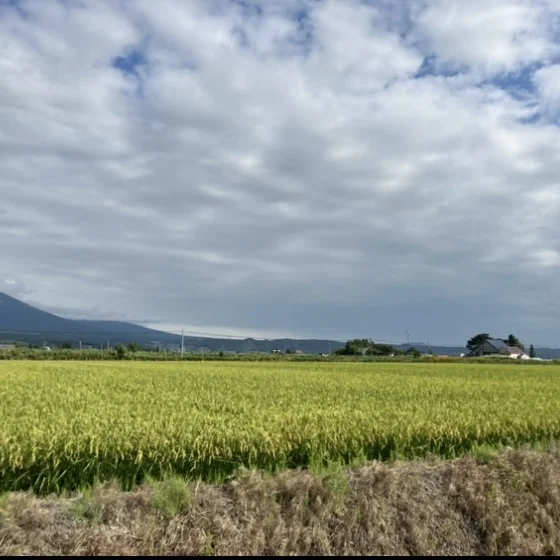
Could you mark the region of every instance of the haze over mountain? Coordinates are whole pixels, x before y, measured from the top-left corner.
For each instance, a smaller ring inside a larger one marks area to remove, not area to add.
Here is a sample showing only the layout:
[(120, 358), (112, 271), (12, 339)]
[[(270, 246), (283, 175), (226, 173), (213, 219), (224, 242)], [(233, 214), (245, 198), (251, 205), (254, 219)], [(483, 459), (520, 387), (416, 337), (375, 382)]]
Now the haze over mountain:
[(74, 322), (36, 308), (12, 297), (4, 293), (0, 293), (0, 331), (4, 332), (7, 331), (24, 334), (30, 331), (50, 333), (70, 333), (76, 330), (77, 326)]
[[(182, 340), (179, 335), (147, 328), (130, 322), (98, 320), (70, 320), (41, 310), (4, 293), (0, 293), (0, 340), (58, 344), (65, 342), (100, 345), (136, 342), (145, 345), (178, 346)], [(311, 339), (257, 339), (217, 338), (184, 336), (185, 350), (192, 351), (203, 349), (236, 352), (269, 352), (273, 350), (300, 350), (306, 353), (325, 353), (330, 350), (335, 351), (344, 345), (342, 341)], [(458, 346), (430, 346), (433, 354), (458, 355), (465, 352), (465, 348)], [(538, 348), (538, 355), (544, 358), (560, 358), (560, 349)], [(411, 341), (411, 345), (423, 351), (428, 351), (427, 343)], [(406, 345), (395, 344), (394, 347), (406, 349)]]
[[(145, 344), (178, 345), (181, 341), (181, 336), (148, 328), (128, 322), (97, 320), (77, 320), (65, 319), (38, 309), (3, 293), (0, 293), (0, 340), (15, 341), (61, 343), (63, 342), (91, 344), (112, 344), (135, 342)], [(213, 350), (222, 349), (228, 351), (248, 352), (253, 351), (270, 351), (274, 349), (297, 349), (307, 352), (327, 352), (330, 347), (333, 351), (343, 346), (341, 341), (315, 340), (293, 340), (289, 339), (273, 340), (263, 340), (247, 339), (243, 340), (185, 336), (184, 341), (186, 350), (198, 350), (202, 348)]]
[(66, 319), (39, 309), (14, 298), (4, 293), (0, 293), (0, 332), (3, 338), (24, 340), (75, 341), (77, 336), (82, 341), (105, 339), (108, 334), (120, 335), (122, 339), (132, 340), (133, 336), (161, 336), (175, 338), (170, 334), (151, 330), (137, 325), (122, 322), (102, 321), (79, 321)]

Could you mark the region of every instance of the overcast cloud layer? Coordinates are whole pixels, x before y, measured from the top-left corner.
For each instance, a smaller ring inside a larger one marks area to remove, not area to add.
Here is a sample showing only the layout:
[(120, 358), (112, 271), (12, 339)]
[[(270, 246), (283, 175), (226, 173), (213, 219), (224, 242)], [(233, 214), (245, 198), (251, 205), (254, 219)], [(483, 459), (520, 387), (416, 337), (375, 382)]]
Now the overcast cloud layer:
[(219, 332), (344, 338), (363, 335), (400, 342), (409, 329), (413, 340), (460, 344), (480, 330), (504, 337), (511, 332), (535, 344), (560, 344), (560, 3), (556, 0), (299, 1), (0, 0), (0, 290), (65, 315), (137, 320), (151, 325)]

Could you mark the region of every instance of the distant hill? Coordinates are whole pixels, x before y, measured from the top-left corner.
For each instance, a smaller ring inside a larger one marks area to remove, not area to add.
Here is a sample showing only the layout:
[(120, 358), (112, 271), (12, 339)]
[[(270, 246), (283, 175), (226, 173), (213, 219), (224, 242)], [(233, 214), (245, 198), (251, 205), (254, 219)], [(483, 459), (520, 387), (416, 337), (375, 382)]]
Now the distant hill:
[[(0, 292), (0, 340), (33, 343), (46, 343), (55, 345), (62, 343), (100, 345), (136, 342), (145, 345), (164, 346), (173, 345), (178, 346), (181, 342), (181, 336), (147, 328), (133, 323), (114, 321), (77, 320), (65, 319), (38, 309)], [(185, 351), (214, 350), (222, 350), (230, 352), (270, 352), (274, 350), (300, 350), (306, 353), (315, 353), (328, 352), (330, 348), (334, 351), (343, 346), (343, 342), (324, 340), (294, 340), (290, 339), (270, 340), (219, 338), (212, 338), (184, 336)]]
[(65, 319), (44, 311), (40, 310), (3, 293), (0, 293), (0, 332), (11, 331), (12, 333), (47, 332), (71, 332), (77, 328), (73, 321)]
[(148, 328), (128, 322), (112, 321), (81, 320), (73, 322), (81, 327), (84, 333), (98, 331), (109, 334), (132, 336), (138, 336), (151, 338), (156, 337), (164, 337), (174, 341), (179, 337), (173, 334)]
[(148, 333), (159, 332), (142, 326), (131, 323), (119, 321), (95, 320), (81, 320), (75, 322), (83, 325), (85, 329), (90, 329), (99, 330), (107, 332), (124, 333), (141, 333), (145, 334)]
[(115, 335), (111, 343), (139, 341), (145, 343), (153, 339), (168, 342), (180, 341), (180, 337), (167, 333), (153, 330), (129, 323), (106, 321), (79, 321), (62, 318), (29, 305), (3, 293), (0, 293), (0, 339), (30, 342), (67, 342), (76, 343), (81, 341), (85, 343), (96, 344), (106, 343), (110, 336)]
[[(143, 345), (151, 345), (165, 347), (170, 345), (179, 346), (182, 338), (178, 335), (147, 328), (133, 323), (116, 321), (72, 320), (63, 318), (36, 308), (0, 292), (0, 341), (12, 342), (16, 341), (39, 344), (44, 343), (54, 345), (66, 342), (74, 344), (105, 345), (109, 342), (111, 346), (121, 343), (137, 342)], [(298, 350), (310, 354), (333, 352), (343, 347), (344, 343), (340, 341), (309, 339), (278, 339), (268, 340), (194, 337), (185, 335), (184, 342), (186, 351), (212, 351), (223, 350), (227, 352), (270, 352), (274, 350)], [(457, 356), (465, 352), (465, 348), (459, 347), (431, 346), (432, 354)], [(560, 349), (537, 348), (537, 356), (544, 358), (560, 358)], [(410, 343), (423, 352), (428, 352), (428, 347), (421, 343)], [(395, 346), (406, 351), (408, 345)]]

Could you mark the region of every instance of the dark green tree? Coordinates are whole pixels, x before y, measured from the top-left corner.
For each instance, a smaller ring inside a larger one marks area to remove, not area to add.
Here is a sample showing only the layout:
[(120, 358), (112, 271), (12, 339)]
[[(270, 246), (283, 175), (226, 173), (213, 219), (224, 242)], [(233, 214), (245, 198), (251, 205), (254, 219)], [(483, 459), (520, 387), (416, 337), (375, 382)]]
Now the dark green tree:
[(529, 354), (530, 358), (535, 358), (537, 357), (535, 349), (532, 343), (530, 346), (530, 350)]
[(121, 344), (120, 344), (115, 347), (115, 352), (117, 356), (118, 359), (124, 359), (126, 355), (126, 348)]
[(415, 358), (419, 358), (423, 355), (422, 354), (419, 350), (414, 347), (411, 347), (406, 351), (406, 355), (411, 356)]
[(508, 346), (512, 346), (517, 347), (523, 350), (524, 350), (524, 346), (520, 340), (514, 335), (512, 334), (511, 333), (505, 341)]
[(62, 349), (72, 349), (72, 344), (70, 343), (64, 343), (59, 347)]
[(346, 342), (344, 348), (336, 351), (334, 354), (348, 356), (362, 355), (377, 356), (385, 356), (393, 354), (401, 354), (403, 353), (392, 346), (388, 344), (384, 344), (376, 343), (369, 339), (354, 339)]
[(467, 347), (470, 351), (474, 351), (481, 345), (485, 342), (491, 339), (491, 336), (487, 333), (478, 334), (467, 341)]
[(142, 349), (141, 345), (135, 342), (132, 342), (128, 344), (127, 348), (129, 351), (134, 353), (135, 352), (141, 351)]

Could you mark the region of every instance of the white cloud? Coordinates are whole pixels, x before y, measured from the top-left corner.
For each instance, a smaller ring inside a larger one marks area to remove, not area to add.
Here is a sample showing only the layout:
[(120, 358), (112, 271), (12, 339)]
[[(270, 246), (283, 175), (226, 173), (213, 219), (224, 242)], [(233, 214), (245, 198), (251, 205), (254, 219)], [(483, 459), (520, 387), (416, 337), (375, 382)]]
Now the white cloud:
[(556, 250), (550, 249), (542, 249), (534, 253), (533, 258), (537, 266), (548, 268), (553, 267), (560, 267), (560, 252)]
[(313, 16), (315, 48), (310, 65), (312, 70), (328, 76), (328, 83), (330, 87), (345, 94), (362, 94), (371, 93), (385, 86), (394, 80), (410, 77), (420, 68), (424, 57), (414, 49), (406, 48), (396, 33), (386, 30), (379, 12), (367, 5), (361, 5), (340, 0), (332, 0), (319, 5), (313, 12)]
[[(442, 3), (405, 3), (397, 9), (390, 2), (306, 2), (239, 3), (221, 2), (19, 2), (27, 17), (11, 6), (0, 6), (0, 71), (9, 78), (0, 83), (0, 278), (18, 282), (19, 293), (53, 309), (94, 310), (100, 316), (119, 316), (165, 325), (197, 325), (196, 330), (326, 336), (371, 335), (391, 339), (412, 327), (426, 341), (457, 342), (486, 320), (497, 329), (516, 332), (505, 312), (534, 313), (530, 336), (546, 333), (548, 301), (541, 296), (558, 285), (558, 182), (560, 129), (553, 124), (556, 104), (555, 65), (534, 72), (533, 64), (546, 65), (557, 47), (548, 31), (554, 16), (551, 2)], [(480, 79), (505, 72), (527, 72), (539, 95), (516, 96), (506, 81), (480, 83)], [(430, 75), (414, 78), (426, 57), (436, 54), (440, 65), (462, 70), (454, 77)], [(123, 73), (111, 61), (141, 52), (140, 65)], [(547, 115), (544, 121), (531, 120), (538, 112)], [(528, 298), (535, 302), (533, 311), (525, 309)]]
[(534, 80), (537, 86), (541, 101), (543, 111), (554, 119), (560, 118), (560, 63), (539, 69), (535, 74)]
[(416, 31), (418, 38), (436, 55), (440, 65), (455, 69), (468, 68), (478, 73), (483, 77), (503, 73), (513, 72), (527, 65), (548, 61), (560, 53), (555, 37), (553, 2), (534, 0), (471, 0), (467, 1), (455, 0), (428, 0), (425, 9), (418, 14)]
[(8, 277), (0, 277), (0, 293), (6, 293), (14, 297), (25, 297), (27, 292), (26, 288), (24, 284), (20, 279), (16, 279)]

